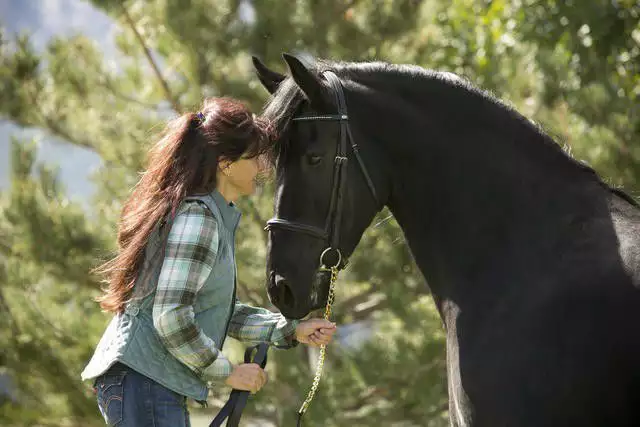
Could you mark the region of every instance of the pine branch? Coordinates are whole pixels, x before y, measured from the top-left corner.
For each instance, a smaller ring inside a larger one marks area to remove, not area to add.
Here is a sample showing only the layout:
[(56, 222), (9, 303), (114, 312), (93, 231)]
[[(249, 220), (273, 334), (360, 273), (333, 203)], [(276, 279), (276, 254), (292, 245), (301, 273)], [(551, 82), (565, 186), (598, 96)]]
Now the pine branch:
[(111, 77), (107, 73), (96, 70), (95, 71), (98, 75), (96, 81), (98, 85), (108, 90), (114, 97), (118, 98), (127, 102), (133, 103), (143, 107), (153, 109), (157, 109), (158, 106), (149, 102), (144, 101), (123, 93), (117, 89)]
[[(70, 374), (69, 369), (62, 357), (58, 356), (58, 352), (46, 342), (42, 340), (33, 341), (24, 343), (18, 343), (15, 348), (16, 352), (21, 359), (30, 361), (30, 364), (25, 364), (25, 368), (30, 370), (29, 374), (34, 375), (39, 375), (58, 392), (66, 397), (66, 399), (71, 417), (81, 419), (85, 419), (94, 416), (95, 412), (95, 408), (92, 399), (87, 398), (85, 394), (83, 385), (75, 379), (75, 371), (73, 378)], [(33, 367), (31, 363), (36, 366), (41, 367), (35, 373), (32, 371)], [(27, 374), (24, 370), (21, 374)]]
[(0, 313), (2, 313), (2, 317), (9, 323), (12, 333), (12, 337), (18, 337), (20, 331), (18, 327), (9, 304), (6, 300), (4, 293), (0, 287)]
[[(93, 412), (88, 399), (86, 399), (81, 386), (70, 377), (68, 370), (61, 358), (57, 357), (54, 350), (45, 342), (41, 340), (26, 342), (21, 342), (17, 339), (23, 332), (12, 315), (12, 311), (0, 287), (0, 310), (4, 318), (8, 318), (13, 332), (11, 339), (13, 344), (9, 347), (17, 356), (18, 364), (10, 367), (18, 374), (31, 369), (30, 362), (35, 362), (36, 366), (42, 367), (41, 376), (57, 390), (67, 396), (71, 412), (75, 417), (85, 418), (91, 416)], [(30, 397), (40, 401), (39, 395), (34, 392)]]
[(68, 142), (76, 146), (91, 150), (99, 154), (97, 149), (91, 144), (87, 141), (82, 140), (75, 137), (69, 133), (61, 127), (52, 119), (39, 112), (42, 118), (43, 123), (48, 130), (54, 135), (62, 138)]
[(384, 309), (389, 306), (387, 301), (388, 300), (384, 299), (379, 302), (369, 306), (359, 311), (352, 313), (352, 318), (354, 323), (365, 320), (373, 313)]
[(11, 249), (10, 244), (5, 241), (1, 238), (6, 238), (7, 236), (0, 234), (0, 253), (4, 253), (5, 255), (9, 253)]
[[(122, 100), (136, 104), (146, 108), (157, 109), (158, 105), (138, 99), (132, 96), (123, 93), (117, 89), (117, 86), (114, 82), (113, 78), (104, 70), (98, 66), (93, 66), (90, 73), (96, 76), (95, 82), (101, 87), (107, 89), (113, 96)], [(75, 54), (80, 56), (84, 55), (84, 51), (77, 46), (73, 46)]]
[(155, 75), (164, 92), (167, 99), (171, 104), (173, 109), (179, 114), (182, 110), (182, 109), (178, 101), (174, 96), (170, 89), (168, 84), (155, 60), (154, 60), (149, 47), (139, 31), (123, 1), (121, 5), (123, 15), (128, 25), (133, 32), (136, 39), (142, 48), (146, 58), (152, 68)]
[(31, 103), (39, 119), (39, 123), (32, 123), (20, 121), (14, 119), (14, 122), (24, 127), (31, 126), (42, 126), (53, 135), (67, 141), (67, 142), (76, 146), (88, 149), (99, 155), (100, 154), (96, 148), (88, 141), (83, 141), (72, 135), (60, 126), (57, 121), (45, 114), (39, 106), (40, 104), (34, 93), (28, 93)]
[(57, 339), (61, 345), (69, 347), (77, 346), (80, 344), (78, 340), (54, 324), (48, 317), (44, 315), (47, 311), (38, 304), (33, 294), (30, 294), (23, 299), (27, 302), (31, 310), (31, 315), (30, 317), (36, 321), (40, 320), (40, 325), (38, 325), (38, 329), (47, 335), (46, 327), (54, 333), (50, 334)]
[(365, 302), (371, 298), (377, 291), (377, 289), (371, 288), (366, 291), (352, 296), (345, 300), (339, 303), (339, 309), (341, 313), (347, 314), (351, 312), (356, 306)]
[(364, 391), (351, 402), (347, 405), (341, 409), (345, 412), (353, 412), (361, 409), (364, 405), (369, 404), (373, 401), (377, 399), (386, 397), (387, 392), (384, 388), (378, 387), (370, 387)]

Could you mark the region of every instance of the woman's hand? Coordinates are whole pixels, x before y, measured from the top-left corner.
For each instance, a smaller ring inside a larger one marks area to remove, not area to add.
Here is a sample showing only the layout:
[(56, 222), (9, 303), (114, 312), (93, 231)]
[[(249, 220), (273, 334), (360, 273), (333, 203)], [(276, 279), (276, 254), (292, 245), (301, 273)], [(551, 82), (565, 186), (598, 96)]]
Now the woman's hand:
[(322, 345), (326, 345), (330, 343), (337, 329), (336, 324), (324, 319), (310, 319), (305, 321), (300, 322), (297, 327), (295, 333), (297, 341), (314, 347), (318, 347)]
[(234, 368), (230, 376), (226, 379), (225, 384), (226, 384), (234, 389), (246, 391), (250, 391), (251, 393), (255, 393), (261, 389), (266, 383), (268, 379), (266, 372), (257, 364), (253, 363), (235, 365)]

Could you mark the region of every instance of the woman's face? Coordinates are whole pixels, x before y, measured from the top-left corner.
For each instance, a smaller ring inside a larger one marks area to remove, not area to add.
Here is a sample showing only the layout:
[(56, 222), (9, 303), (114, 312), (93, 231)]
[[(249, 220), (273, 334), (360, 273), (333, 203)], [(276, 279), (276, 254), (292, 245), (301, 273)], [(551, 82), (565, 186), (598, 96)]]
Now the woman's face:
[(267, 169), (266, 163), (258, 157), (249, 159), (242, 158), (232, 163), (228, 163), (224, 171), (229, 184), (233, 185), (234, 188), (239, 194), (244, 196), (254, 194), (256, 183), (256, 177), (260, 174), (265, 173)]

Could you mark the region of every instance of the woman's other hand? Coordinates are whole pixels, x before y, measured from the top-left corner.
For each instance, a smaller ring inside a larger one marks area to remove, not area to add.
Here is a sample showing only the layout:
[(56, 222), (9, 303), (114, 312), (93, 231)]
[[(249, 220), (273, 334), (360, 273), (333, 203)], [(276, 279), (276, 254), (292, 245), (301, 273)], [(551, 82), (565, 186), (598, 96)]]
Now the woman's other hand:
[(250, 391), (251, 393), (255, 393), (261, 389), (265, 385), (268, 380), (267, 374), (258, 364), (252, 363), (235, 365), (231, 375), (226, 379), (225, 384), (226, 384), (234, 389), (246, 391)]

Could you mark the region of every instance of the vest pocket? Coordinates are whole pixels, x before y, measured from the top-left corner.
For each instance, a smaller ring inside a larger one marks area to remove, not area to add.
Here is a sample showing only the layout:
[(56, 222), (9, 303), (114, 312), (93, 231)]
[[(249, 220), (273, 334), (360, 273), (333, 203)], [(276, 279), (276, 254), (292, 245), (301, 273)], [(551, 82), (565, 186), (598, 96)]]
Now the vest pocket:
[(123, 383), (126, 372), (118, 372), (116, 373), (107, 373), (100, 377), (96, 383), (97, 389), (97, 398), (100, 411), (107, 424), (114, 427), (119, 425), (123, 418)]

